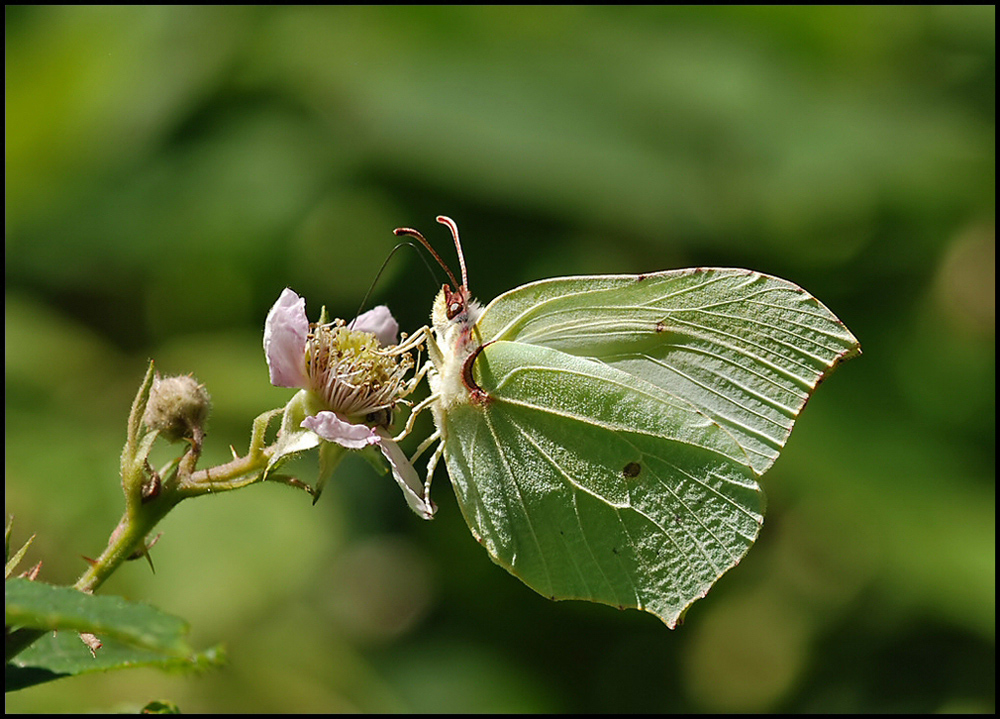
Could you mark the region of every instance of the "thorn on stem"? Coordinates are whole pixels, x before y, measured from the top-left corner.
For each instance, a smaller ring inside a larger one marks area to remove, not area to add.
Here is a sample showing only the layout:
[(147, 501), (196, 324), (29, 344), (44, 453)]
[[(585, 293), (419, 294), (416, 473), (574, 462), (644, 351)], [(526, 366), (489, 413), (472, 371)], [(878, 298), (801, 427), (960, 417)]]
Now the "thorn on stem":
[(162, 535), (162, 532), (156, 535), (148, 544), (144, 543), (142, 549), (137, 550), (127, 558), (127, 561), (135, 560), (140, 558), (145, 557), (150, 567), (151, 571), (155, 574), (155, 567), (151, 558), (149, 551), (158, 541)]

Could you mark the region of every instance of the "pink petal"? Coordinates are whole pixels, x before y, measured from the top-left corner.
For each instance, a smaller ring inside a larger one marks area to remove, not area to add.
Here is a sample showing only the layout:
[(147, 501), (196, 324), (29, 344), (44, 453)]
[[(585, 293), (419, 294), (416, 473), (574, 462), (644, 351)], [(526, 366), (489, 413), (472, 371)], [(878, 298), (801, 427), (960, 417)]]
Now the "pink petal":
[(393, 475), (403, 492), (406, 500), (411, 509), (424, 519), (432, 519), (437, 507), (432, 503), (423, 499), (424, 485), (409, 460), (396, 443), (391, 440), (383, 430), (378, 430), (378, 444), (383, 454), (389, 462)]
[(380, 305), (360, 315), (347, 326), (353, 330), (373, 333), (381, 345), (386, 346), (396, 344), (399, 330), (398, 324), (391, 314), (390, 310), (385, 305)]
[(362, 449), (367, 446), (380, 442), (380, 437), (375, 431), (364, 425), (355, 425), (341, 419), (332, 411), (322, 411), (304, 419), (301, 426), (312, 431), (324, 440), (337, 443), (348, 449)]
[(271, 382), (273, 386), (305, 388), (308, 384), (305, 365), (305, 350), (309, 324), (305, 312), (305, 300), (290, 289), (285, 288), (269, 312), (265, 324), (263, 344), (269, 369)]

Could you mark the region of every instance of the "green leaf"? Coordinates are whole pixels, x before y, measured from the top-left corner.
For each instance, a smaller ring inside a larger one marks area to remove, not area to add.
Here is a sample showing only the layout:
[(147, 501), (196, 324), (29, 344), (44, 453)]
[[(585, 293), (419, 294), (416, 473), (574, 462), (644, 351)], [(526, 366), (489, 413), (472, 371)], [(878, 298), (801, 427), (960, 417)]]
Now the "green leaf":
[(74, 631), (62, 631), (54, 633), (48, 633), (5, 666), (5, 687), (8, 692), (65, 677), (96, 672), (141, 667), (151, 667), (173, 672), (190, 672), (199, 673), (225, 664), (225, 654), (221, 647), (215, 647), (205, 651), (182, 657), (165, 655), (159, 652), (138, 648), (113, 640), (106, 640), (94, 656)]
[(147, 604), (129, 601), (116, 596), (93, 596), (68, 587), (58, 587), (35, 581), (16, 578), (5, 581), (6, 616), (5, 623), (9, 628), (22, 627), (45, 630), (72, 630), (96, 634), (102, 639), (115, 639), (127, 644), (176, 657), (189, 657), (192, 652), (182, 637), (189, 631), (186, 622), (163, 612)]

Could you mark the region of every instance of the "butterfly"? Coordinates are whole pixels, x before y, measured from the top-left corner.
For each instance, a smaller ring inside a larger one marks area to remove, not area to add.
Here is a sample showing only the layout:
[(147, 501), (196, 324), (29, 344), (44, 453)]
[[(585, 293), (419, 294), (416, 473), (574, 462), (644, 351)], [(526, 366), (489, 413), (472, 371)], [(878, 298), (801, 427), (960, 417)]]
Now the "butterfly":
[(456, 223), (442, 215), (436, 219), (451, 230), (462, 267), (460, 284), (418, 231), (400, 227), (395, 233), (420, 239), (450, 275), (433, 304), (431, 325), (422, 329), (430, 362), (425, 368), (432, 394), (413, 411), (429, 407), (437, 429), (417, 452), (441, 440), (428, 465), (423, 497), (430, 506), (430, 479), (442, 455), (464, 518), (473, 534), (495, 562), (550, 599), (578, 599), (649, 612), (674, 629), (689, 607), (746, 554), (762, 526), (766, 500), (757, 480), (775, 462), (812, 390), (841, 362), (861, 353), (857, 339), (824, 305), (792, 282), (745, 269), (695, 268), (639, 274), (562, 277), (531, 282), (498, 296), (484, 308), (471, 297)]

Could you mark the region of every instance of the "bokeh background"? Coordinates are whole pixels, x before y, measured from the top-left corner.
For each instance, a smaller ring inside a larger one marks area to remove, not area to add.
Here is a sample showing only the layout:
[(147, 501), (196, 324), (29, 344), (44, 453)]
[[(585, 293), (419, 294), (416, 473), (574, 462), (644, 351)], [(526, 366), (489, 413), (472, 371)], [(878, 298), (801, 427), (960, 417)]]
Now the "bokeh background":
[[(227, 645), (229, 666), (196, 678), (144, 669), (74, 678), (10, 694), (6, 711), (116, 710), (163, 698), (194, 711), (561, 711), (993, 712), (995, 705), (995, 13), (994, 7), (710, 8), (352, 8), (6, 7), (5, 354), (5, 500), (17, 544), (37, 532), (27, 561), (44, 560), (42, 579), (69, 584), (103, 546), (122, 509), (117, 467), (128, 408), (150, 357), (164, 373), (193, 373), (214, 396), (207, 459), (217, 462), (247, 443), (252, 417), (285, 402), (292, 391), (269, 387), (261, 346), (262, 319), (285, 285), (307, 297), (311, 313), (353, 317), (395, 242), (393, 227), (413, 225), (454, 258), (440, 213), (459, 221), (474, 294), (484, 301), (529, 280), (568, 274), (649, 271), (698, 265), (743, 266), (791, 279), (822, 299), (859, 337), (865, 354), (840, 368), (811, 399), (782, 457), (763, 480), (770, 507), (758, 544), (672, 632), (650, 615), (575, 602), (549, 603), (492, 563), (467, 532), (442, 466), (435, 485), (438, 518), (424, 523), (408, 511), (396, 485), (362, 460), (348, 458), (317, 505), (285, 487), (265, 485), (182, 505), (163, 523), (153, 575), (141, 561), (127, 565), (102, 590), (155, 604), (190, 621), (195, 646)], [(388, 303), (407, 331), (425, 323), (437, 284), (415, 251), (394, 254), (367, 304)]]

